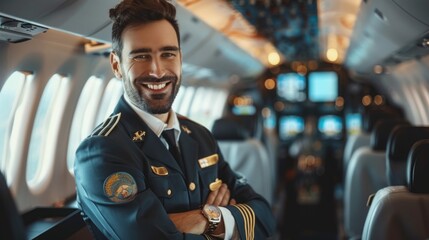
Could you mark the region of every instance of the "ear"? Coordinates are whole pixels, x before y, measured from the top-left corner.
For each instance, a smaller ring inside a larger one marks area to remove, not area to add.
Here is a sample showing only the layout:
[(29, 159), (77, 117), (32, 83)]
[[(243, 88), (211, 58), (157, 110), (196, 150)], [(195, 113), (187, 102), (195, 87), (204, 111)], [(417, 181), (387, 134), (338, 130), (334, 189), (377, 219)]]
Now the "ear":
[(121, 79), (122, 79), (122, 72), (121, 72), (119, 56), (117, 56), (115, 52), (112, 51), (110, 54), (110, 62), (112, 70), (116, 78)]

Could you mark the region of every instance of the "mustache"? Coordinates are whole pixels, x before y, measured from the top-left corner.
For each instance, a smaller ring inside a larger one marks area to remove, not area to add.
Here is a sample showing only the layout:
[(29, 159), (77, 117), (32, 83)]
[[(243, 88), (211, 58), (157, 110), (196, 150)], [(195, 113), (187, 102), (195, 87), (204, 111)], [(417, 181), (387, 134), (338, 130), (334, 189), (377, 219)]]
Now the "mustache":
[(156, 82), (173, 81), (177, 81), (177, 77), (175, 76), (165, 76), (161, 78), (157, 78), (152, 76), (144, 76), (142, 77), (137, 77), (135, 81), (139, 83)]

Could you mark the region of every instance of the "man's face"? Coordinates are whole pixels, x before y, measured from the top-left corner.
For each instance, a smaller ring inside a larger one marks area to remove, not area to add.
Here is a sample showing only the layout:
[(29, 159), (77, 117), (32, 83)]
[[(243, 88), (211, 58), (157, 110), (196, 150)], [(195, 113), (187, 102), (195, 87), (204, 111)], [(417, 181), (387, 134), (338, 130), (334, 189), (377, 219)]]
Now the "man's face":
[[(122, 34), (123, 47), (122, 52), (122, 62), (116, 57), (112, 60), (112, 66), (122, 77), (124, 81), (124, 87), (125, 93), (136, 106), (143, 110), (153, 114), (160, 114), (168, 112), (171, 108), (174, 99), (178, 92), (181, 81), (181, 54), (175, 31), (169, 22), (165, 20), (161, 20), (150, 23), (134, 26), (126, 28)], [(115, 64), (115, 58), (117, 63)]]

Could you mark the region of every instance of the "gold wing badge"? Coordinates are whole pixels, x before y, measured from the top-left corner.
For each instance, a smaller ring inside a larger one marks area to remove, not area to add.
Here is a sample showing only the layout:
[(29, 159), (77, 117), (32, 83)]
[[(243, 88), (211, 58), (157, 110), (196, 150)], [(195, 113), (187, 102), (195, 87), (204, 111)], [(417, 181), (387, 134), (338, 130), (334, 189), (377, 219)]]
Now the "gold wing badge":
[(183, 125), (181, 125), (182, 130), (188, 134), (191, 134), (192, 132), (187, 126)]
[(135, 132), (133, 137), (132, 140), (133, 142), (142, 141), (143, 141), (144, 137), (146, 134), (146, 132), (141, 130), (140, 130), (136, 132)]

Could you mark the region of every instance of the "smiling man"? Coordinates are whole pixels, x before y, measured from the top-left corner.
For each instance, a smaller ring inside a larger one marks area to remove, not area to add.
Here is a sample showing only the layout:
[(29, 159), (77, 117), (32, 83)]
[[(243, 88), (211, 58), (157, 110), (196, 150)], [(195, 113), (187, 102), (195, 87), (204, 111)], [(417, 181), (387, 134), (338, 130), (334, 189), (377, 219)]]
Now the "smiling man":
[(176, 115), (171, 107), (180, 87), (182, 61), (179, 28), (175, 18), (175, 7), (166, 0), (125, 0), (109, 11), (113, 21), (112, 34), (113, 51), (109, 57), (114, 75), (123, 81), (124, 93), (111, 116), (94, 130), (91, 135), (82, 142), (76, 153), (75, 172), (78, 200), (85, 220), (97, 238), (122, 239), (265, 239), (274, 233), (274, 219), (268, 204), (261, 196), (255, 193), (245, 180), (233, 172), (223, 158), (216, 142), (210, 132), (200, 125), (184, 117)]

